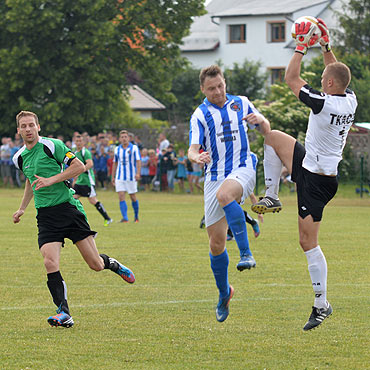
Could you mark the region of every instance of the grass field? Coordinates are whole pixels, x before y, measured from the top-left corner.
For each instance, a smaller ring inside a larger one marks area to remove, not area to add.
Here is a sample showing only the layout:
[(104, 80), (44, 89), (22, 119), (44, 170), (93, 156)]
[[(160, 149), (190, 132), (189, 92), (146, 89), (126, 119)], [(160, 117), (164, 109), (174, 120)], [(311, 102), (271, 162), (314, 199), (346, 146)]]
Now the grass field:
[[(61, 256), (61, 272), (68, 286), (68, 298), (75, 325), (72, 329), (50, 328), (45, 319), (55, 311), (46, 283), (46, 276), (37, 244), (37, 233), (33, 201), (19, 225), (12, 224), (11, 215), (19, 206), (23, 191), (0, 189), (0, 231), (1, 235), (0, 286), (1, 305), (0, 310), (0, 369), (273, 369), (370, 369), (370, 271), (369, 246), (370, 196), (361, 199), (342, 189), (326, 209), (321, 227), (320, 242), (328, 263), (328, 297), (334, 309), (333, 315), (319, 329), (305, 333), (301, 330), (311, 311), (313, 295), (305, 256), (298, 245), (295, 194), (286, 194), (282, 199), (284, 209), (280, 214), (266, 215), (260, 238), (255, 239), (251, 234), (251, 246), (258, 268), (240, 273), (235, 268), (239, 256), (235, 242), (227, 243), (230, 259), (229, 278), (235, 289), (235, 294), (230, 306), (230, 317), (223, 323), (216, 322), (214, 310), (218, 295), (209, 264), (207, 234), (198, 227), (203, 211), (202, 195), (139, 193), (141, 223), (113, 224), (105, 229), (101, 217), (89, 203), (84, 203), (92, 228), (98, 231), (97, 243), (99, 251), (115, 257), (134, 270), (137, 280), (135, 284), (129, 285), (116, 275), (108, 271), (97, 273), (89, 269), (69, 240)], [(99, 191), (98, 196), (116, 222), (120, 219), (116, 193)], [(132, 209), (129, 204), (129, 214), (132, 220)]]

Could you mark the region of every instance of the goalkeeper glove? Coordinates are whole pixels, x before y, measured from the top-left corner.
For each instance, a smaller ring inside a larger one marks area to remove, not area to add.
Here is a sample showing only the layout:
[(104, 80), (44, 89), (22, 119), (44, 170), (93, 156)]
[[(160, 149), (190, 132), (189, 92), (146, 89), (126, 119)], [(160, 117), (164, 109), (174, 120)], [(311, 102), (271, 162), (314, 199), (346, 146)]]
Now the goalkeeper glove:
[(316, 43), (318, 39), (318, 35), (314, 34), (315, 28), (314, 24), (308, 21), (306, 22), (297, 23), (295, 24), (296, 46), (295, 51), (304, 55), (307, 53), (307, 49), (312, 46)]
[(318, 22), (318, 26), (321, 31), (321, 36), (319, 40), (320, 45), (322, 50), (322, 52), (329, 52), (331, 49), (329, 37), (329, 31), (325, 23), (321, 18), (317, 18)]

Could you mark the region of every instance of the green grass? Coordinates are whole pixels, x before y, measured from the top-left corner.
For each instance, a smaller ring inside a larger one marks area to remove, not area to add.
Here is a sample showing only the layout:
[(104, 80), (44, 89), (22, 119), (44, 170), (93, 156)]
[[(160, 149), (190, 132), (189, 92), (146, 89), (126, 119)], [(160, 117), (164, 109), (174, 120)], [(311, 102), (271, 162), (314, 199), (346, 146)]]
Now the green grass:
[[(301, 330), (311, 311), (313, 295), (305, 257), (298, 244), (297, 219), (295, 195), (287, 193), (282, 197), (284, 209), (280, 214), (266, 215), (260, 238), (251, 237), (251, 247), (257, 262), (257, 268), (239, 273), (235, 268), (238, 258), (236, 242), (227, 243), (230, 259), (229, 278), (236, 291), (230, 307), (230, 317), (223, 323), (217, 323), (214, 308), (217, 302), (217, 291), (209, 265), (207, 232), (198, 228), (203, 212), (202, 195), (139, 193), (141, 223), (113, 224), (106, 228), (94, 207), (84, 201), (91, 226), (98, 231), (97, 244), (100, 252), (116, 257), (134, 270), (137, 280), (133, 285), (126, 284), (117, 276), (108, 271), (97, 273), (90, 270), (69, 240), (61, 254), (61, 272), (68, 286), (68, 297), (75, 325), (72, 329), (50, 328), (45, 319), (56, 310), (46, 286), (46, 277), (41, 256), (38, 251), (35, 212), (32, 202), (19, 225), (13, 225), (11, 216), (21, 202), (22, 190), (0, 189), (0, 230), (1, 239), (0, 282), (0, 324), (0, 369), (262, 369), (369, 369), (370, 301), (369, 241), (370, 197), (360, 199), (350, 190), (340, 188), (337, 196), (326, 209), (320, 232), (320, 243), (328, 263), (328, 297), (334, 309), (333, 315), (317, 330), (305, 333)], [(117, 196), (111, 191), (98, 191), (99, 198), (116, 222), (120, 219)], [(129, 204), (129, 214), (132, 220), (132, 209)]]

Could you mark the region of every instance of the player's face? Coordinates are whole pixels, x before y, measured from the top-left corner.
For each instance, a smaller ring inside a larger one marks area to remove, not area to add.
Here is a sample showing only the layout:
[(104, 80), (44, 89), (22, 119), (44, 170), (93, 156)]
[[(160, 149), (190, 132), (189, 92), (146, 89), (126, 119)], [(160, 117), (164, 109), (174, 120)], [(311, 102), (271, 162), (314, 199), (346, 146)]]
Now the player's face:
[(75, 138), (75, 143), (78, 150), (80, 150), (83, 146), (83, 138), (81, 137), (79, 138)]
[(34, 116), (28, 115), (29, 116), (24, 116), (19, 119), (19, 123), (17, 129), (17, 131), (21, 136), (26, 144), (32, 144), (38, 142), (39, 138), (39, 134), (40, 128), (39, 124), (36, 123), (36, 120)]
[(124, 146), (128, 145), (129, 143), (129, 136), (126, 134), (121, 134), (120, 137), (120, 143)]
[(201, 85), (201, 90), (210, 103), (223, 107), (226, 100), (226, 84), (224, 79), (220, 74), (215, 77), (206, 77), (202, 86)]

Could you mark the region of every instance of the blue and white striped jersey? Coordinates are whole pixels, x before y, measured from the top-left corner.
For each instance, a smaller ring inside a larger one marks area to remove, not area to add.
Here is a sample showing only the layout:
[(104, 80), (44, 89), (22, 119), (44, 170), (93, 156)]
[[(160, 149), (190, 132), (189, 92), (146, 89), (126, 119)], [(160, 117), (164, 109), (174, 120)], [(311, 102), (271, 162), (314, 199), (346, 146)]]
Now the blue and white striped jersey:
[(140, 151), (136, 145), (130, 143), (126, 149), (120, 145), (115, 148), (114, 162), (117, 162), (117, 166), (115, 178), (116, 180), (129, 181), (135, 181), (136, 169), (136, 161), (141, 159)]
[[(249, 142), (247, 134), (248, 129), (247, 124), (243, 119), (247, 114), (254, 113), (260, 114), (246, 96), (235, 96), (227, 94), (226, 96), (227, 100), (222, 108), (215, 105), (204, 99), (203, 103), (196, 109), (191, 118), (189, 139), (190, 145), (195, 144), (200, 144), (202, 148), (210, 154), (211, 160), (205, 167), (205, 181), (213, 181), (222, 180), (235, 169), (241, 167), (252, 167), (253, 165), (250, 153)], [(255, 125), (248, 124), (251, 129), (255, 129)]]

